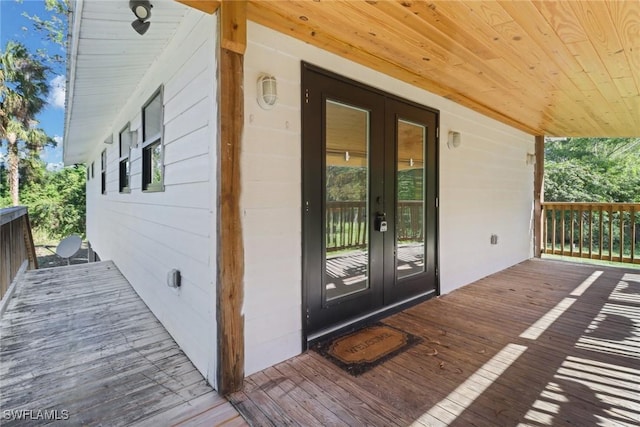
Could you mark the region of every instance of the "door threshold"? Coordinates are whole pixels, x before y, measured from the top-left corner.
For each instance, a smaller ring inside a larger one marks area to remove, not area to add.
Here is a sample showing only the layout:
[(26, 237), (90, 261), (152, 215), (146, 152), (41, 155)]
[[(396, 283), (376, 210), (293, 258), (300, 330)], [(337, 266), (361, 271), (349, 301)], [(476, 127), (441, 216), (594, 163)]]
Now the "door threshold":
[(403, 310), (411, 306), (428, 299), (436, 294), (436, 290), (431, 291), (417, 295), (408, 299), (398, 302), (358, 317), (334, 325), (314, 333), (307, 336), (307, 348), (319, 340), (341, 333), (348, 329), (355, 329), (362, 324), (373, 321)]

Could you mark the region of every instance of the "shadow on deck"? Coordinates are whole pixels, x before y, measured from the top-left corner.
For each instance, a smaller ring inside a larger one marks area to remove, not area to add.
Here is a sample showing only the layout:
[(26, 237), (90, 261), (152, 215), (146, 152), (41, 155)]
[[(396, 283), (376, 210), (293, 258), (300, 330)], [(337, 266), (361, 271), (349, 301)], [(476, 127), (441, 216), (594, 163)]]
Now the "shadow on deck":
[(41, 425), (56, 420), (73, 425), (98, 425), (121, 426), (213, 425), (238, 426), (247, 424), (234, 408), (211, 388), (111, 262), (101, 262), (30, 271), (25, 274), (0, 321), (0, 422), (3, 426), (20, 425)]
[(425, 302), (383, 320), (387, 324), (423, 338), (423, 342), (358, 377), (351, 376), (312, 351), (246, 378), (244, 390), (231, 396), (232, 401), (253, 425), (312, 425), (519, 426), (594, 425), (637, 426), (640, 413), (640, 271), (542, 260), (530, 260), (486, 278), (442, 297)]

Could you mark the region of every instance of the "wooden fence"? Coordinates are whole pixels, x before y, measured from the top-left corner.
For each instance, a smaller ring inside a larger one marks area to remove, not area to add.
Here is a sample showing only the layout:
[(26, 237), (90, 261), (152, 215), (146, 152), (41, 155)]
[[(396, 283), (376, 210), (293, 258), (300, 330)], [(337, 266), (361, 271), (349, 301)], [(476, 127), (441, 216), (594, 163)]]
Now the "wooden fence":
[(546, 202), (542, 204), (543, 210), (543, 253), (629, 263), (640, 264), (640, 203), (572, 203)]
[[(333, 251), (345, 249), (366, 247), (369, 223), (367, 213), (367, 207), (364, 201), (347, 202), (337, 201), (327, 202), (326, 217), (326, 251)], [(396, 215), (397, 227), (397, 241), (423, 240), (423, 201), (399, 201)]]
[(27, 261), (29, 269), (34, 269), (38, 268), (29, 219), (26, 207), (12, 207), (0, 209), (0, 298), (2, 298), (21, 267)]

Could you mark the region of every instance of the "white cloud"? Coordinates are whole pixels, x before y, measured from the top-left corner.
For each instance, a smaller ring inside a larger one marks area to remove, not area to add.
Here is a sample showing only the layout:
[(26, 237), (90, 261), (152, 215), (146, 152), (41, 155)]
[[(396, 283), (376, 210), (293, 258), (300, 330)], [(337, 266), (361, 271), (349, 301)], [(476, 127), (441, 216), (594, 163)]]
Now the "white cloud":
[(64, 163), (62, 162), (58, 162), (60, 163), (47, 163), (46, 168), (49, 171), (58, 171), (64, 168)]
[(64, 108), (65, 104), (66, 81), (65, 76), (59, 75), (51, 80), (50, 85), (51, 91), (49, 97), (49, 103), (53, 106), (57, 108)]
[(55, 135), (53, 138), (53, 139), (58, 145), (62, 143), (63, 139), (63, 137), (58, 135)]

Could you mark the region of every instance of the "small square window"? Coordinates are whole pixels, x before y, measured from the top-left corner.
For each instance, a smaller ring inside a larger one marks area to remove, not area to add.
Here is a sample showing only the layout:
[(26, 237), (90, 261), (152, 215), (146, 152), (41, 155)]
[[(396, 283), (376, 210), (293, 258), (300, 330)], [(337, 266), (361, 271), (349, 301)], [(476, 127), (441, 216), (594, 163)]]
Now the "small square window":
[(129, 130), (129, 126), (128, 124), (119, 132), (119, 191), (122, 193), (130, 193), (130, 154), (131, 150), (132, 134)]
[(163, 113), (162, 88), (160, 88), (143, 107), (142, 115), (143, 119), (142, 165), (142, 187), (143, 191), (163, 191), (163, 177), (164, 173), (163, 154)]

